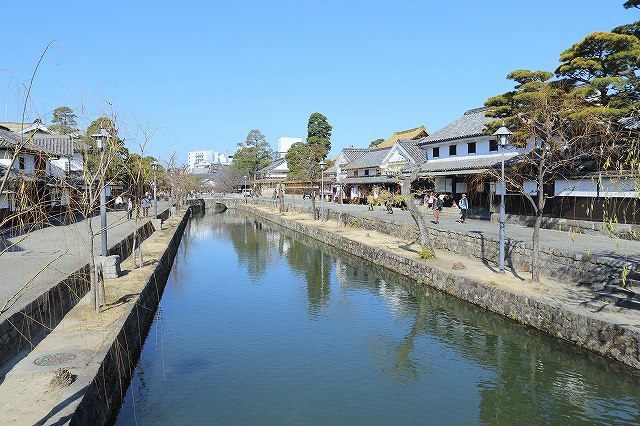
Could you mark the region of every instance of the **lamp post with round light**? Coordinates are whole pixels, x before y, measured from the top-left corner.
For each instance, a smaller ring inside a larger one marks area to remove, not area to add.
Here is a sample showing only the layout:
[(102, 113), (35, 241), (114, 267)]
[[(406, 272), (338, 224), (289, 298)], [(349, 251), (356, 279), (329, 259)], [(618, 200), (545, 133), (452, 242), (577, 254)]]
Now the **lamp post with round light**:
[(154, 210), (154, 218), (158, 219), (158, 212), (157, 185), (157, 175), (156, 173), (159, 165), (157, 161), (153, 161), (151, 164), (153, 171), (154, 178), (153, 183), (153, 188)]
[(509, 136), (513, 134), (505, 126), (501, 126), (493, 135), (497, 137), (497, 141), (501, 148), (501, 192), (500, 213), (499, 244), (499, 272), (503, 274), (505, 273), (505, 265), (504, 267), (505, 259), (505, 199), (506, 187), (504, 169), (504, 152), (507, 145)]
[(99, 167), (100, 171), (99, 175), (100, 203), (101, 231), (101, 256), (107, 256), (107, 226), (106, 205), (105, 172), (104, 156), (108, 141), (109, 133), (104, 128), (100, 128), (99, 131), (90, 136), (96, 140), (96, 147), (100, 153), (100, 162)]
[(321, 208), (322, 222), (326, 221), (325, 220), (324, 205), (324, 171), (326, 164), (323, 160), (319, 163), (319, 164), (321, 171)]

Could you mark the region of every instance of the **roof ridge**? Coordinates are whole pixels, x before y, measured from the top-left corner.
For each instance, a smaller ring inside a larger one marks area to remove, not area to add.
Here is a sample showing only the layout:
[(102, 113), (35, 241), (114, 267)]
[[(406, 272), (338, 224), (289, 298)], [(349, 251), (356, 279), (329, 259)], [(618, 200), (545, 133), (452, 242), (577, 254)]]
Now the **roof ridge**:
[(480, 107), (478, 108), (470, 109), (465, 112), (464, 115), (469, 115), (481, 112), (487, 111), (490, 108), (486, 107)]

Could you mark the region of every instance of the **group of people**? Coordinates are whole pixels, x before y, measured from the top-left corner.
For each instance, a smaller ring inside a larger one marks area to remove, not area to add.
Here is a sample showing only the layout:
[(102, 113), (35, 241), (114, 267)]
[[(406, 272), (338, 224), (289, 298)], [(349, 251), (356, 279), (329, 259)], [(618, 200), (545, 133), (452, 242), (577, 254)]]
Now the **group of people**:
[[(114, 200), (114, 204), (115, 210), (122, 210), (126, 208), (127, 214), (127, 219), (132, 219), (133, 213), (134, 203), (132, 197), (123, 198), (122, 195), (118, 195)], [(141, 200), (139, 204), (135, 204), (140, 208), (142, 208), (142, 217), (145, 217), (149, 215), (149, 210), (152, 205), (150, 194), (146, 193), (144, 197)]]
[[(440, 213), (444, 206), (444, 198), (445, 194), (441, 193), (434, 193), (425, 198), (425, 204), (429, 209), (433, 209), (434, 223), (437, 224), (439, 223)], [(469, 203), (467, 199), (466, 194), (462, 194), (461, 198), (457, 203), (459, 210), (460, 208), (461, 216), (456, 222), (465, 224), (469, 207)]]

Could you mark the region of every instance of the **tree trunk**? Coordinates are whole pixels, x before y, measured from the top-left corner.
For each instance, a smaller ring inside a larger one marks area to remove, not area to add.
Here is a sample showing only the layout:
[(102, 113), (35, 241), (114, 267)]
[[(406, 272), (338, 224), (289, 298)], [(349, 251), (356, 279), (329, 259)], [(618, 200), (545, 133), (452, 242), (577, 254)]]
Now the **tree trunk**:
[(538, 210), (534, 226), (532, 241), (533, 245), (532, 252), (532, 280), (535, 282), (540, 282), (540, 238), (539, 236), (542, 219), (542, 210)]
[(540, 282), (540, 249), (539, 245), (540, 241), (540, 229), (544, 211), (545, 200), (544, 189), (545, 151), (543, 151), (541, 160), (538, 169), (538, 183), (537, 188), (538, 190), (537, 205), (535, 209), (536, 219), (533, 232), (532, 241), (533, 246), (532, 253), (532, 280), (535, 282)]
[(401, 193), (405, 202), (406, 206), (417, 226), (419, 231), (419, 241), (422, 246), (427, 248), (433, 252), (433, 245), (427, 221), (418, 207), (414, 203), (414, 197), (411, 193), (411, 184), (417, 177), (419, 169), (416, 169), (409, 178), (403, 179), (400, 180)]
[(316, 210), (316, 204), (315, 199), (316, 193), (315, 188), (312, 193), (311, 199), (312, 211), (312, 216), (314, 220), (318, 219), (317, 213)]

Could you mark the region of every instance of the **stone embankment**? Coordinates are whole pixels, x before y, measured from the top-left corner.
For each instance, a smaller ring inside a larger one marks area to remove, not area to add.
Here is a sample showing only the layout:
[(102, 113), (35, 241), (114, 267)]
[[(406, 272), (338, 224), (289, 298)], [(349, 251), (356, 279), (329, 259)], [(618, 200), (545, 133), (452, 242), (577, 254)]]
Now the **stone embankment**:
[[(149, 224), (151, 233), (142, 245), (144, 266), (135, 268), (133, 256), (129, 256), (122, 264), (123, 276), (106, 280), (106, 302), (99, 314), (94, 311), (89, 293), (77, 303), (38, 345), (9, 371), (0, 382), (0, 410), (3, 414), (3, 422), (11, 424), (104, 424), (108, 422), (130, 382), (144, 340), (159, 303), (178, 247), (190, 214), (188, 209), (163, 223), (156, 219)], [(62, 375), (66, 380), (61, 384), (55, 379)]]
[[(640, 320), (635, 313), (593, 312), (576, 297), (579, 288), (570, 282), (550, 282), (537, 286), (521, 279), (514, 285), (508, 285), (508, 277), (502, 278), (480, 261), (476, 260), (478, 273), (472, 274), (456, 271), (435, 262), (420, 259), (415, 251), (390, 250), (388, 244), (373, 244), (373, 233), (385, 233), (377, 242), (400, 238), (405, 238), (404, 246), (410, 245), (409, 241), (415, 240), (415, 227), (380, 221), (369, 221), (356, 217), (334, 217), (332, 221), (323, 223), (311, 220), (310, 215), (297, 214), (291, 211), (282, 215), (272, 208), (236, 202), (232, 206), (316, 239), (383, 266), (430, 286), (518, 322), (535, 328), (576, 345), (640, 370)], [(493, 242), (477, 241), (452, 231), (435, 231), (436, 247), (445, 248), (454, 253), (467, 253), (468, 257), (456, 255), (456, 259), (471, 264), (474, 257), (485, 259), (498, 249)], [(592, 274), (602, 266), (597, 259), (579, 259), (559, 253), (547, 253), (544, 260), (549, 270), (557, 270), (555, 276), (572, 281), (580, 278), (581, 274)], [(512, 262), (524, 262), (527, 252), (518, 253), (513, 248), (510, 252)]]
[[(628, 260), (624, 255), (612, 253), (606, 256), (592, 255), (587, 249), (583, 252), (555, 249), (543, 246), (540, 250), (541, 269), (546, 276), (562, 281), (572, 282), (581, 285), (601, 285), (613, 279), (620, 279), (623, 272), (640, 272), (638, 263)], [(481, 234), (476, 235), (449, 229), (431, 227), (430, 230), (434, 247), (465, 256), (475, 258), (494, 265), (498, 265), (499, 247), (498, 241), (486, 238)], [(399, 222), (360, 216), (348, 213), (342, 213), (326, 208), (326, 221), (334, 221), (341, 224), (380, 232), (384, 234), (398, 236), (411, 241), (418, 239), (417, 229), (414, 223)], [(530, 242), (515, 242), (507, 238), (506, 244), (505, 263), (507, 267), (523, 272), (530, 272), (533, 247)], [(286, 205), (287, 212), (311, 213), (310, 206)], [(256, 199), (250, 203), (270, 207), (274, 205), (272, 201)], [(231, 206), (247, 204), (242, 200), (230, 199), (224, 201)], [(567, 238), (571, 238), (571, 233), (567, 231)]]
[[(89, 290), (90, 286), (89, 271), (89, 264), (87, 263), (64, 279), (44, 292), (40, 296), (25, 304), (0, 322), (0, 365), (4, 364), (23, 350), (33, 346), (58, 324), (67, 312), (74, 307)], [(109, 255), (118, 255), (122, 259), (128, 257), (132, 251), (134, 234), (133, 232), (109, 249)], [(154, 231), (151, 222), (145, 222), (137, 229), (137, 233), (143, 241)]]

